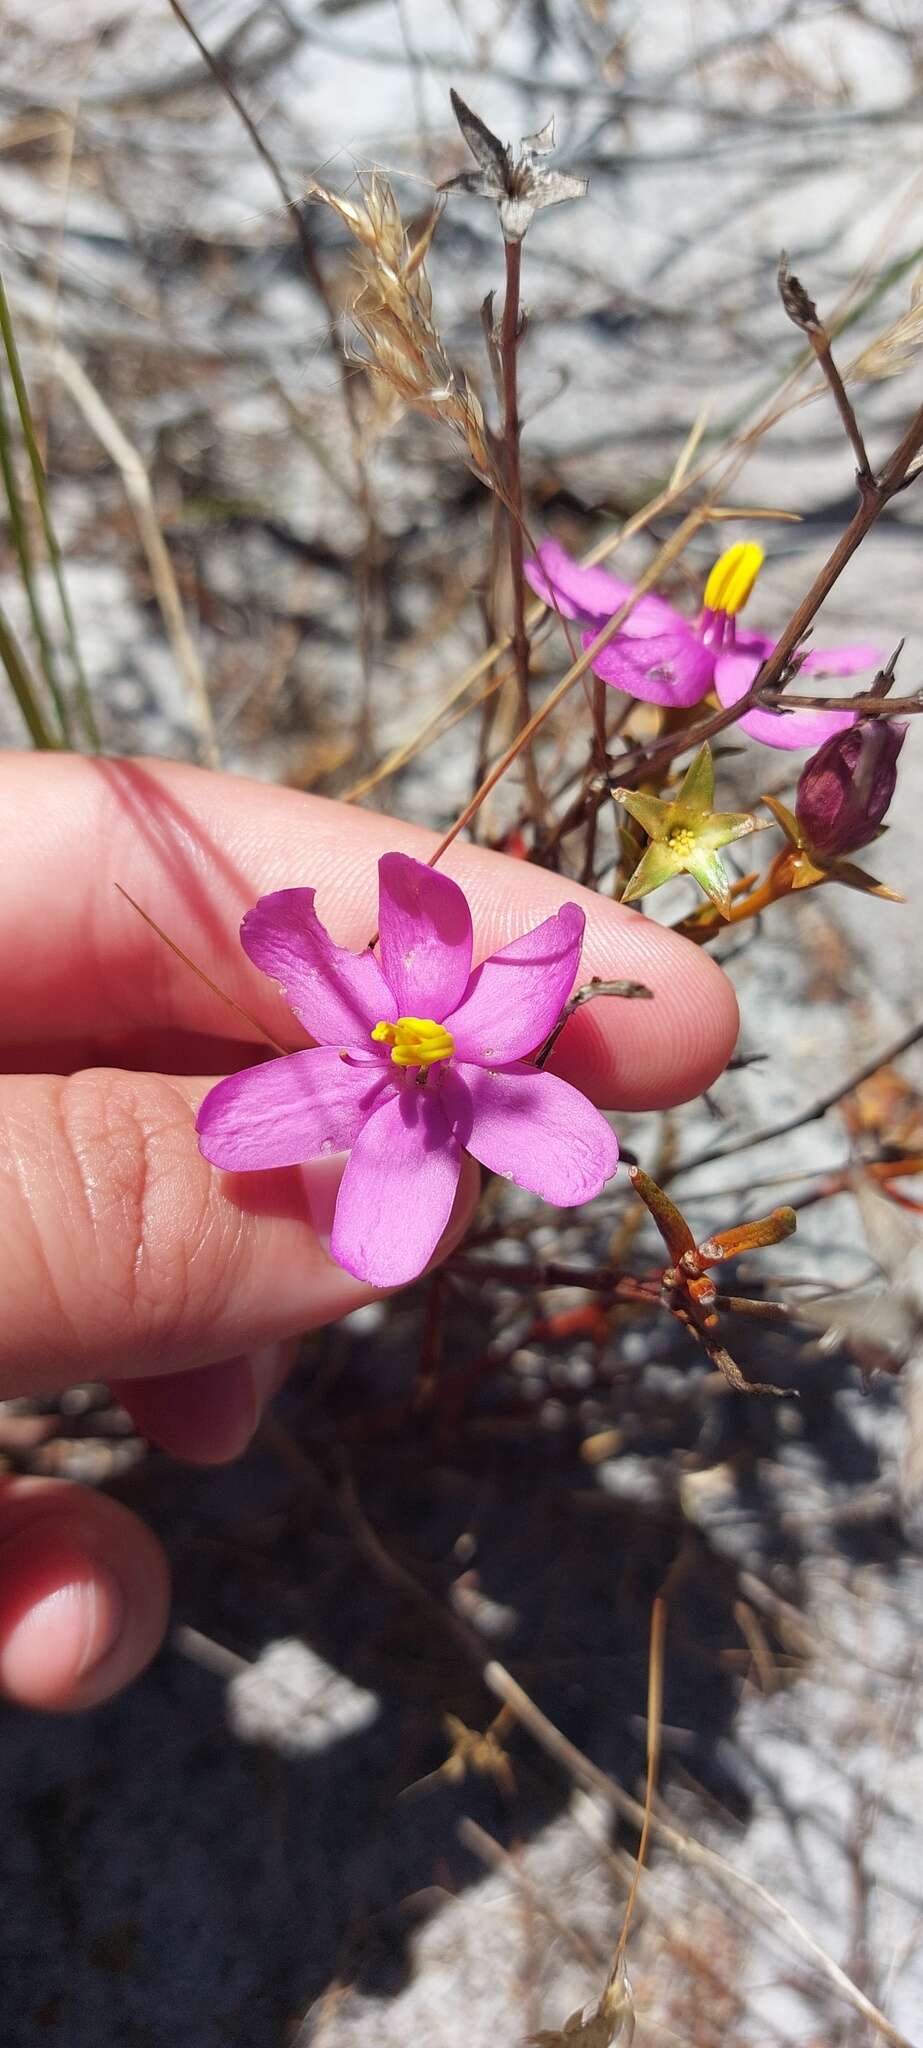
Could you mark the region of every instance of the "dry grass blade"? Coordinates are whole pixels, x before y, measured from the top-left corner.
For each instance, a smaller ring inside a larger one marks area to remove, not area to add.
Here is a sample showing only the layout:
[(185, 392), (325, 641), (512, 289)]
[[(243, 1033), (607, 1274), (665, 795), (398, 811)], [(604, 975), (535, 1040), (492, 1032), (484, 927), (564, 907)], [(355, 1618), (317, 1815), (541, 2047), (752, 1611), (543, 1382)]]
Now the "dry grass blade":
[(619, 2040), (629, 2048), (635, 2032), (634, 2001), (626, 1963), (627, 1946), (650, 1837), (654, 1796), (659, 1772), (662, 1719), (664, 1652), (667, 1604), (663, 1593), (655, 1599), (652, 1611), (648, 1671), (646, 1791), (640, 1837), (620, 1932), (602, 1993), (594, 2003), (570, 2016), (561, 2030), (543, 2030), (533, 2038), (537, 2048), (568, 2048), (569, 2043), (586, 2048), (609, 2048)]
[[(792, 1911), (759, 1882), (738, 1870), (716, 1851), (692, 1839), (660, 1814), (651, 1814), (650, 1831), (685, 1864), (705, 1870), (727, 1890), (742, 1897), (762, 1927), (775, 1920), (783, 1927), (797, 1948), (808, 1957), (857, 2013), (895, 2048), (918, 2048), (899, 2030), (825, 1950)], [(483, 1678), (495, 1697), (509, 1706), (538, 1743), (577, 1783), (603, 1799), (611, 1809), (643, 1828), (646, 1809), (595, 1764), (553, 1724), (502, 1664), (491, 1658), (483, 1668)]]
[[(448, 1635), (479, 1672), (486, 1686), (575, 1784), (601, 1798), (610, 1809), (643, 1831), (649, 1810), (648, 1830), (685, 1865), (707, 1871), (725, 1890), (740, 1896), (763, 1929), (776, 1921), (803, 1955), (807, 1956), (835, 1989), (894, 2048), (916, 2048), (826, 1951), (794, 1913), (759, 1882), (740, 1871), (716, 1851), (685, 1834), (661, 1813), (635, 1799), (562, 1733), (500, 1661), (489, 1656), (480, 1637), (430, 1593), (384, 1545), (362, 1511), (351, 1477), (345, 1473), (334, 1498), (357, 1548), (380, 1577)], [(294, 1470), (317, 1483), (316, 1467), (284, 1432)], [(279, 1425), (270, 1425), (270, 1433), (280, 1439)], [(652, 1699), (658, 1704), (656, 1675)], [(652, 1628), (652, 1645), (658, 1640)]]
[(59, 343), (53, 356), (54, 368), (93, 431), (120, 472), (136, 521), (166, 633), (190, 698), (203, 762), (212, 768), (221, 764), (207, 684), (200, 659), (187, 625), (172, 563), (162, 534), (145, 464), (75, 357)]
[(205, 972), (157, 923), (135, 900), (121, 884), (115, 883), (116, 889), (156, 935), (197, 977), (213, 994), (245, 1021), (281, 1056), (292, 1050), (275, 1039), (252, 1013), (223, 990)]

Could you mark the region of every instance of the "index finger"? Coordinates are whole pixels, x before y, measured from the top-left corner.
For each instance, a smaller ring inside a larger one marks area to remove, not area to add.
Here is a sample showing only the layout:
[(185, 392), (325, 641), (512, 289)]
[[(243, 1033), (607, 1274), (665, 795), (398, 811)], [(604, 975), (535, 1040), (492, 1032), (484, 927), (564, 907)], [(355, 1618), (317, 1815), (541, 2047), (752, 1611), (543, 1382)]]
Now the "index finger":
[[(337, 942), (357, 949), (368, 943), (377, 921), (377, 860), (395, 848), (428, 859), (437, 838), (420, 828), (314, 796), (173, 763), (0, 754), (0, 800), (5, 852), (0, 884), (0, 938), (8, 971), (0, 1028), (0, 1045), (52, 1047), (62, 1038), (91, 1039), (100, 1049), (136, 1030), (194, 1032), (239, 1039), (248, 1029), (154, 934), (118, 892), (121, 884), (220, 987), (254, 1014), (272, 1037), (293, 1048), (304, 1039), (278, 992), (248, 963), (237, 941), (240, 918), (260, 895), (285, 886), (315, 887), (318, 912)], [(726, 1063), (737, 1032), (737, 1007), (731, 986), (710, 957), (666, 929), (547, 870), (457, 842), (440, 863), (469, 897), (478, 957), (485, 957), (571, 900), (588, 915), (580, 976), (643, 981), (651, 988), (654, 1002), (598, 1001), (577, 1012), (555, 1051), (553, 1066), (603, 1105), (639, 1108), (675, 1103), (709, 1086)]]

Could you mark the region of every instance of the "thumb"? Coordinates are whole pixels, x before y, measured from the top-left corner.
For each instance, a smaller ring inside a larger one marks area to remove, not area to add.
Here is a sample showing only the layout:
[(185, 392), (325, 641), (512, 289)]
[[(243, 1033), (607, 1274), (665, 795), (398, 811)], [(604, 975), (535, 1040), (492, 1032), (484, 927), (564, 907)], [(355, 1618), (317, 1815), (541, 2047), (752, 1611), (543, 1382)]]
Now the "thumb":
[[(0, 1235), (10, 1284), (0, 1334), (0, 1395), (56, 1389), (79, 1378), (144, 1379), (256, 1354), (294, 1335), (338, 1318), (377, 1295), (335, 1265), (326, 1249), (342, 1164), (328, 1157), (298, 1168), (237, 1176), (217, 1174), (198, 1153), (194, 1114), (210, 1082), (98, 1069), (65, 1078), (42, 1076), (0, 1078)], [(467, 1163), (441, 1254), (460, 1239), (477, 1200), (478, 1172)]]

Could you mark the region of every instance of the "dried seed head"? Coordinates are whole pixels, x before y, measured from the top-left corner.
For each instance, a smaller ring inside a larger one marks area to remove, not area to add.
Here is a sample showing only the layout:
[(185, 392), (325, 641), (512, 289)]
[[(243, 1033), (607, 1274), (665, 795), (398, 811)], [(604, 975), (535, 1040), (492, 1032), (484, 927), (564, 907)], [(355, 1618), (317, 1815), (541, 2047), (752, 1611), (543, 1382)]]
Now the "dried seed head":
[(849, 375), (875, 381), (899, 374), (911, 366), (923, 340), (923, 268), (913, 278), (909, 309), (878, 336), (850, 365)]
[(554, 116), (534, 135), (522, 139), (518, 160), (452, 88), (451, 101), (461, 132), (478, 167), (476, 171), (462, 172), (443, 184), (441, 191), (462, 191), (492, 200), (496, 205), (504, 238), (508, 243), (521, 241), (540, 208), (585, 196), (587, 179), (545, 168), (541, 160), (554, 149)]
[(560, 2030), (543, 2030), (530, 2038), (536, 2048), (615, 2048), (616, 2043), (622, 2044), (622, 2048), (631, 2048), (636, 2024), (633, 1993), (623, 1956), (619, 1952), (600, 1998), (570, 2015)]
[(799, 279), (789, 271), (787, 255), (783, 250), (778, 269), (778, 287), (784, 311), (790, 320), (803, 331), (820, 330), (822, 326), (816, 306)]
[(479, 399), (465, 374), (454, 370), (432, 317), (432, 292), (424, 263), (440, 216), (438, 208), (412, 240), (405, 227), (391, 186), (375, 174), (360, 184), (360, 201), (348, 200), (315, 183), (312, 196), (331, 208), (355, 239), (359, 287), (350, 312), (364, 347), (357, 357), (369, 375), (377, 407), (376, 428), (386, 430), (405, 408), (416, 410), (449, 429), (471, 466), (489, 483), (494, 483), (495, 469), (487, 426)]

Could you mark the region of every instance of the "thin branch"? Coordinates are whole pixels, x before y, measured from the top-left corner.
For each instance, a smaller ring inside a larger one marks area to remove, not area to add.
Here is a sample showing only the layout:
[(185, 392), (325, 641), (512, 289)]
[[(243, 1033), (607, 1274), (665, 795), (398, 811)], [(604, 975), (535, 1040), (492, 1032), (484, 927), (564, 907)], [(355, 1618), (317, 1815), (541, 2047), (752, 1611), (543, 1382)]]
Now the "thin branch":
[(783, 308), (793, 323), (808, 339), (833, 397), (857, 464), (856, 475), (861, 491), (873, 485), (873, 477), (865, 444), (856, 414), (832, 355), (830, 338), (813, 301), (799, 280), (790, 273), (784, 251), (779, 264), (778, 281)]
[(748, 1136), (730, 1139), (678, 1163), (668, 1178), (672, 1179), (714, 1161), (768, 1142), (821, 1119), (828, 1111), (870, 1078), (923, 1039), (923, 1022), (918, 1022), (889, 1046), (884, 1048), (843, 1082), (809, 1106), (772, 1125), (764, 1126)]
[[(167, 0), (174, 15), (194, 44), (210, 73), (239, 118), (271, 179), (289, 216), (296, 234), (306, 276), (325, 309), (332, 336), (336, 334), (336, 315), (334, 306), (321, 270), (303, 211), (276, 159), (269, 149), (238, 91), (228, 65), (222, 56), (214, 54), (197, 31), (180, 0)], [(338, 348), (345, 393), (349, 382), (343, 351)], [(350, 392), (347, 403), (351, 413), (354, 401)]]
[(781, 681), (803, 637), (846, 566), (892, 498), (909, 482), (911, 467), (923, 447), (923, 405), (916, 412), (906, 432), (877, 477), (866, 487), (851, 521), (793, 613), (785, 629), (745, 695), (731, 705), (679, 733), (672, 732), (650, 745), (632, 749), (615, 762), (610, 773), (613, 783), (632, 782), (669, 763), (677, 753), (699, 747), (758, 706), (762, 693)]
[(892, 698), (881, 695), (859, 693), (854, 695), (822, 697), (772, 692), (762, 694), (760, 701), (764, 707), (774, 710), (847, 710), (870, 715), (909, 716), (923, 712), (923, 689), (905, 698)]
[(581, 986), (564, 1006), (558, 1019), (534, 1059), (534, 1063), (539, 1069), (545, 1066), (557, 1041), (573, 1014), (588, 1002), (601, 997), (612, 997), (626, 999), (652, 999), (653, 992), (646, 984), (625, 980), (606, 981), (595, 976), (591, 981)]
[(335, 357), (352, 448), (358, 502), (365, 525), (365, 543), (355, 568), (359, 623), (359, 644), (363, 684), (361, 738), (367, 745), (370, 735), (372, 665), (371, 618), (380, 547), (380, 541), (371, 490), (363, 456), (362, 431), (354, 373), (339, 335), (337, 309), (319, 262), (303, 205), (299, 202), (238, 91), (227, 62), (212, 52), (192, 23), (181, 0), (167, 0), (173, 13), (193, 42), (207, 68), (238, 117), (276, 189), (295, 232), (305, 276), (325, 313), (329, 340)]
[[(521, 328), (520, 296), (522, 240), (504, 240), (506, 283), (499, 342), (503, 395), (503, 461), (507, 500), (507, 524), (513, 611), (512, 644), (517, 677), (519, 718), (522, 725), (528, 724), (530, 714), (530, 647), (526, 624), (526, 589), (524, 575), (523, 510), (520, 445), (521, 429), (518, 402), (518, 352)], [(536, 822), (540, 822), (545, 806), (530, 744), (523, 748), (523, 762), (530, 802)]]

